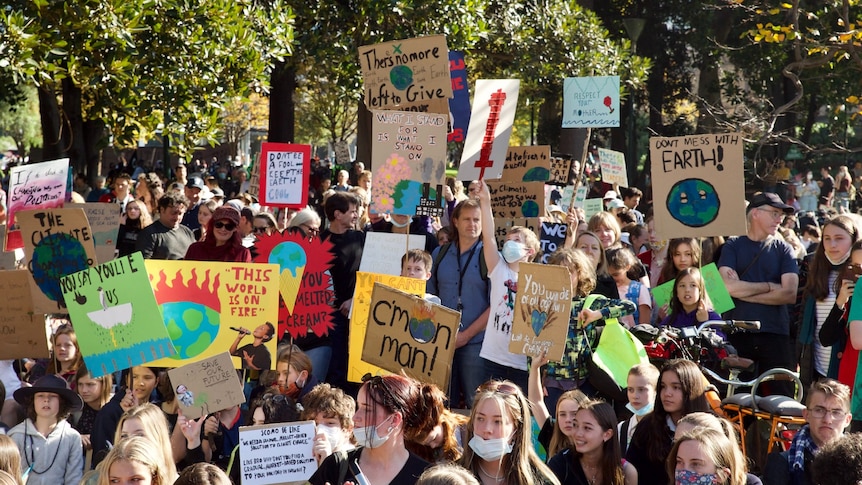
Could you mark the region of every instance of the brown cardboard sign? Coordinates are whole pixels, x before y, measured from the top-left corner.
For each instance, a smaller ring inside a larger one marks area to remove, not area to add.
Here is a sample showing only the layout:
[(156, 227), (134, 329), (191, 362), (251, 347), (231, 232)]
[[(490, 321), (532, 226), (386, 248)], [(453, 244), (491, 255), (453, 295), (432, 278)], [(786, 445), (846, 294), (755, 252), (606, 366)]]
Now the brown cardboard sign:
[(498, 250), (502, 250), (508, 230), (515, 226), (522, 226), (527, 228), (539, 235), (540, 222), (540, 218), (516, 218), (512, 219), (506, 218), (499, 218), (495, 217), (495, 237), (497, 244)]
[(453, 96), (449, 67), (448, 50), (445, 35), (435, 35), (362, 46), (359, 49), (359, 59), (364, 81), (365, 102), (369, 109), (405, 109), (411, 107), (420, 112), (433, 113), (448, 113), (448, 99)]
[(743, 158), (743, 136), (737, 133), (722, 134), (706, 134), (666, 138), (662, 137), (650, 137), (650, 154), (652, 166), (653, 196), (656, 231), (661, 238), (727, 236), (745, 234), (747, 229), (745, 214), (745, 192)]
[(544, 216), (545, 212), (544, 182), (498, 182), (486, 181), (491, 197), (491, 204), (495, 218), (530, 218)]
[(240, 404), (245, 402), (242, 385), (233, 364), (232, 358), (227, 351), (214, 356), (176, 368), (167, 370), (180, 407), (184, 416), (193, 419)]
[(564, 186), (568, 184), (569, 174), (571, 168), (572, 162), (571, 158), (554, 157), (550, 159), (550, 173), (548, 183), (554, 185), (559, 185)]
[(436, 384), (446, 392), (448, 388), (452, 361), (455, 349), (455, 342), (460, 322), (460, 312), (427, 301), (422, 298), (376, 283), (373, 290), (364, 345), (362, 353), (362, 360), (392, 372), (404, 371), (415, 379)]
[(92, 232), (98, 264), (104, 263), (114, 258), (119, 228), (119, 222), (121, 214), (120, 206), (115, 203), (88, 203), (80, 204), (68, 203), (63, 207), (69, 209), (79, 208), (84, 210)]
[(25, 264), (32, 276), (31, 289), (34, 313), (54, 313), (65, 307), (60, 284), (60, 278), (91, 267), (96, 264), (96, 255), (93, 234), (83, 209), (49, 209), (26, 210), (17, 213), (17, 219), (23, 240), (25, 253)]
[(523, 182), (546, 181), (549, 179), (550, 161), (550, 146), (525, 146), (509, 147), (506, 156), (501, 182)]
[(31, 276), (27, 270), (13, 270), (11, 271), (0, 271), (0, 301), (0, 354), (5, 359), (32, 358), (50, 358), (48, 347), (44, 315), (33, 313), (31, 298)]
[(568, 334), (572, 300), (572, 290), (569, 270), (563, 266), (526, 263), (521, 263), (519, 268), (518, 289), (516, 299), (509, 351), (536, 357), (545, 350), (550, 361), (560, 361), (563, 355)]

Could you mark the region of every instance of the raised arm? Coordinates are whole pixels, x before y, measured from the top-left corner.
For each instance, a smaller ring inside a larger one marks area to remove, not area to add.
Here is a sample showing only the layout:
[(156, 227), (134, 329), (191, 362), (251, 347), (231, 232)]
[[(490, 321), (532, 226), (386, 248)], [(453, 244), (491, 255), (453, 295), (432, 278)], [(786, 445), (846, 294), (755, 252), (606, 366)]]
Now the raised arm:
[(530, 371), (528, 379), (528, 401), (530, 402), (531, 410), (539, 429), (542, 429), (546, 421), (550, 418), (550, 414), (544, 402), (543, 390), (541, 379), (541, 367), (548, 363), (546, 352), (542, 352), (541, 355), (532, 359)]
[(480, 203), (481, 211), (483, 250), (488, 272), (489, 274), (493, 272), (497, 264), (501, 261), (501, 257), (497, 249), (497, 245), (495, 237), (495, 229), (489, 189), (484, 180), (479, 180), (478, 183), (479, 188), (478, 193), (478, 198)]

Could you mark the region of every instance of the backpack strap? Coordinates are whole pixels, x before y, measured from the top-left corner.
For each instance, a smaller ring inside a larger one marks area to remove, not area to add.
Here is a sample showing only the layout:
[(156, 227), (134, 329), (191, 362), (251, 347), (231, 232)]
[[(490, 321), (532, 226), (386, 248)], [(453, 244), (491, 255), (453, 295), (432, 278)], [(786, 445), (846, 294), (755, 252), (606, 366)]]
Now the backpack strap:
[[(439, 265), (447, 252), (452, 243), (449, 242), (440, 247), (437, 256), (432, 263), (432, 273), (436, 280), (437, 276)], [(485, 259), (484, 252), (480, 250), (479, 253), (479, 263), (480, 275), (483, 281), (488, 282), (488, 271), (487, 264)], [(460, 258), (460, 254), (455, 256)]]

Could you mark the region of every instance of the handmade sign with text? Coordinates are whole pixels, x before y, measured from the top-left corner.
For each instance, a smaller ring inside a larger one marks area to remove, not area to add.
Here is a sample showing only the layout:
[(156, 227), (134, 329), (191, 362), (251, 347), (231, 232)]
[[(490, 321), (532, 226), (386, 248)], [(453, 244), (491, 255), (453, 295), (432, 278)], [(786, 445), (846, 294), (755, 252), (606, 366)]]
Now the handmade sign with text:
[(587, 222), (594, 215), (604, 210), (603, 199), (599, 198), (591, 198), (589, 199), (585, 199), (583, 206)]
[(526, 182), (547, 181), (549, 177), (550, 155), (550, 146), (519, 146), (517, 147), (509, 147), (507, 151), (504, 168), (500, 182)]
[(552, 157), (550, 160), (550, 175), (547, 183), (554, 185), (558, 185), (562, 186), (568, 184), (572, 162), (571, 158), (565, 157)]
[(49, 358), (44, 314), (34, 314), (30, 289), (31, 277), (27, 270), (11, 270), (9, 271), (0, 271), (0, 301), (0, 354), (5, 359), (34, 358)]
[(363, 360), (392, 372), (405, 372), (415, 379), (435, 384), (447, 393), (455, 347), (455, 341), (460, 322), (460, 312), (426, 301), (422, 297), (410, 294), (376, 283), (373, 290), (362, 356)]
[(274, 368), (276, 349), (276, 324), (278, 315), (279, 267), (273, 264), (155, 260), (146, 260), (146, 268), (153, 291), (177, 354), (157, 361), (151, 365), (162, 367), (178, 367), (228, 351), (233, 355), (234, 368), (265, 370)]
[(365, 103), (369, 109), (397, 109), (431, 113), (448, 113), (448, 100), (453, 96), (449, 70), (448, 49), (445, 36), (436, 35), (363, 46), (359, 48), (359, 59), (363, 77)]
[(503, 80), (478, 80), (471, 113), (470, 124), (464, 146), (457, 179), (464, 181), (483, 179), (500, 179), (503, 170), (517, 105), (520, 81), (515, 79), (505, 79)]
[(565, 78), (563, 88), (563, 113), (562, 128), (581, 128), (620, 127), (619, 97), (620, 93), (620, 76), (592, 76), (588, 77)]
[(504, 182), (486, 181), (491, 197), (491, 204), (495, 218), (528, 218), (544, 216), (545, 210), (544, 182)]
[(279, 423), (257, 426), (239, 427), (239, 450), (238, 454), (242, 485), (267, 485), (291, 483), (305, 483), (318, 468), (313, 452), (314, 438), (316, 434), (315, 421), (298, 421), (287, 423)]
[(259, 235), (255, 244), (256, 254), (253, 262), (278, 264), (279, 270), (278, 284), (279, 294), (278, 325), (277, 334), (279, 338), (286, 333), (294, 339), (311, 334), (321, 337), (327, 335), (334, 326), (331, 315), (334, 292), (330, 270), (333, 257), (331, 251), (332, 243), (328, 240), (304, 237), (284, 231), (266, 235)]
[(743, 163), (743, 139), (739, 133), (697, 135), (667, 138), (661, 137), (650, 138), (650, 155), (652, 162), (653, 196), (656, 232), (663, 238), (680, 237), (701, 237), (738, 235), (746, 233), (744, 168)]
[(541, 260), (542, 264), (547, 264), (548, 257), (564, 244), (567, 233), (567, 228), (566, 224), (550, 222), (542, 222), (539, 237), (542, 255)]
[(7, 230), (4, 242), (4, 251), (24, 248), (24, 243), (16, 221), (16, 213), (23, 210), (32, 209), (45, 209), (60, 208), (64, 205), (69, 165), (69, 158), (63, 158), (58, 160), (15, 166), (10, 169), (7, 209)]
[(184, 416), (190, 419), (195, 419), (245, 402), (243, 388), (228, 352), (223, 352), (212, 357), (188, 364), (168, 371), (171, 384), (174, 388), (176, 398)]
[(88, 368), (94, 378), (132, 367), (141, 365), (176, 354), (175, 349), (161, 316), (156, 300), (150, 288), (144, 260), (140, 251), (64, 277), (60, 281), (70, 316), (76, 332), (81, 353)]
[(80, 209), (57, 209), (19, 211), (17, 217), (25, 249), (25, 262), (31, 273), (34, 283), (31, 288), (35, 313), (55, 313), (66, 306), (60, 286), (60, 278), (95, 265), (96, 257), (93, 236), (84, 211)]
[(376, 161), (371, 196), (372, 200), (371, 211), (377, 213), (440, 216), (444, 210), (442, 188), (445, 181), (446, 151), (446, 140), (449, 116), (441, 114), (394, 111), (372, 111), (372, 159)]
[[(16, 255), (16, 251), (4, 251), (0, 250), (0, 270), (5, 271), (18, 269), (17, 264), (18, 255)], [(0, 240), (5, 240), (6, 226), (5, 224), (0, 224)]]
[(348, 382), (362, 382), (362, 378), (367, 374), (373, 375), (388, 374), (385, 370), (368, 362), (361, 358), (365, 343), (373, 290), (376, 282), (380, 282), (390, 287), (398, 289), (408, 293), (421, 296), (425, 294), (426, 282), (418, 279), (380, 274), (356, 272), (356, 283), (350, 317), (350, 326), (348, 360)]
[(340, 164), (344, 165), (350, 163), (352, 159), (348, 142), (343, 140), (338, 140), (335, 144), (336, 161)]
[(311, 147), (307, 145), (276, 143), (262, 143), (260, 162), (260, 185), (259, 196), (261, 205), (299, 209), (306, 207), (307, 202)]
[(563, 355), (568, 332), (572, 301), (571, 277), (568, 269), (562, 266), (527, 263), (520, 263), (518, 283), (509, 351), (515, 353), (536, 357), (545, 351), (550, 361), (559, 361)]
[(82, 204), (72, 203), (67, 203), (64, 207), (68, 209), (83, 209), (91, 230), (95, 248), (96, 259), (97, 263), (103, 263), (113, 259), (116, 247), (119, 226), (118, 222), (122, 211), (117, 203), (86, 203)]
[(629, 187), (625, 156), (622, 152), (615, 151), (602, 148), (598, 148), (602, 178), (603, 183), (615, 184), (622, 187)]

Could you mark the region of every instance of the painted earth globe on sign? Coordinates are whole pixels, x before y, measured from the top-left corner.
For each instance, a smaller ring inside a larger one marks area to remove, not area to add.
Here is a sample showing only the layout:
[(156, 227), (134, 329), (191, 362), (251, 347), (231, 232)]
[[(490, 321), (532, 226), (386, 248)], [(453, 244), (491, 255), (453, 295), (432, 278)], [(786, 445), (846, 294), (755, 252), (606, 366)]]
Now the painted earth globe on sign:
[(684, 179), (673, 185), (668, 194), (666, 205), (670, 215), (676, 220), (689, 227), (702, 227), (713, 222), (719, 213), (720, 201), (716, 190), (712, 184), (702, 179)]
[(436, 327), (433, 321), (429, 318), (425, 318), (419, 319), (415, 318), (411, 318), (409, 325), (409, 330), (412, 337), (419, 343), (426, 343), (431, 341), (434, 337), (436, 333)]
[(172, 358), (177, 359), (185, 359), (194, 357), (200, 354), (210, 346), (218, 334), (220, 322), (220, 316), (218, 312), (211, 308), (199, 303), (181, 301), (164, 303), (161, 307), (168, 332), (177, 352)]
[(60, 285), (60, 278), (88, 268), (88, 257), (82, 244), (74, 237), (68, 234), (56, 233), (45, 237), (34, 247), (31, 266), (33, 278), (37, 285), (47, 297), (53, 301), (62, 301), (63, 297)]
[(397, 90), (404, 90), (412, 84), (413, 84), (413, 72), (410, 67), (403, 65), (393, 67), (390, 71), (390, 81)]

